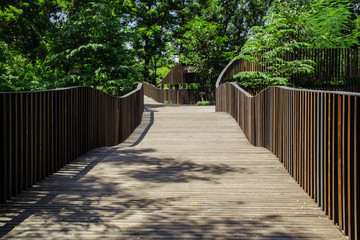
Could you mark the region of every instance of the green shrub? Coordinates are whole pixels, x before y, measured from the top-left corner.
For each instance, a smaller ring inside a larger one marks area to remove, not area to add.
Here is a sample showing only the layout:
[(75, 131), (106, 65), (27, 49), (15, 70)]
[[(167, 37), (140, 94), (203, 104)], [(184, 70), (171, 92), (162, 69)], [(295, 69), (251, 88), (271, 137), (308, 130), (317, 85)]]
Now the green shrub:
[(195, 104), (198, 106), (212, 105), (216, 105), (216, 102), (214, 101), (199, 101)]
[(174, 104), (172, 103), (174, 102), (170, 101), (165, 100), (164, 103), (165, 104)]

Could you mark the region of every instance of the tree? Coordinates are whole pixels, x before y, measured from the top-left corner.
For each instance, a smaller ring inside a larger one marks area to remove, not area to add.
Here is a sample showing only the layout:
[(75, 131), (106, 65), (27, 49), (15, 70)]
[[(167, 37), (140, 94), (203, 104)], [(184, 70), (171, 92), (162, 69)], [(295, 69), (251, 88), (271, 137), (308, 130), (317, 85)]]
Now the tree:
[(46, 43), (45, 37), (48, 31), (55, 29), (55, 23), (51, 21), (56, 15), (55, 13), (60, 10), (60, 7), (55, 0), (44, 1), (40, 0), (19, 0), (17, 1), (2, 1), (0, 8), (0, 41), (7, 43), (9, 47), (23, 55), (23, 57), (29, 58), (34, 62), (40, 58), (45, 58), (48, 53)]
[[(252, 32), (251, 27), (255, 25), (262, 27), (264, 23), (264, 18), (270, 5), (280, 5), (279, 1), (267, 0), (132, 0), (5, 0), (0, 2), (0, 41), (6, 45), (8, 59), (3, 65), (3, 69), (19, 69), (11, 72), (18, 83), (23, 78), (26, 88), (41, 88), (76, 85), (84, 85), (97, 87), (109, 92), (123, 92), (129, 90), (138, 77), (137, 72), (142, 73), (142, 78), (153, 83), (159, 78), (159, 68), (168, 67), (174, 63), (169, 55), (177, 55), (183, 63), (195, 65), (204, 81), (203, 86), (212, 87), (214, 80), (226, 63), (236, 55)], [(310, 14), (306, 15), (303, 11), (296, 13), (303, 6), (311, 6), (311, 0), (288, 0), (283, 3), (292, 6), (285, 9), (272, 7), (272, 13), (279, 15), (292, 31), (287, 32), (297, 36), (297, 42), (312, 42), (317, 37), (311, 24), (307, 24)], [(354, 28), (358, 12), (354, 7), (351, 12), (349, 27)], [(351, 6), (359, 6), (355, 1), (351, 1)], [(313, 23), (319, 22), (314, 14)], [(306, 11), (313, 13), (314, 6)], [(350, 29), (339, 31), (345, 34)], [(13, 85), (10, 89), (21, 89)], [(257, 29), (257, 34), (261, 36), (261, 31)], [(26, 69), (27, 73), (23, 73), (20, 69)], [(268, 22), (271, 17), (268, 12)], [(280, 32), (285, 29), (277, 28)], [(326, 0), (317, 0), (318, 3)]]
[(53, 69), (61, 74), (56, 77), (60, 78), (57, 85), (66, 86), (76, 85), (91, 86), (96, 87), (105, 91), (119, 95), (132, 89), (137, 74), (131, 67), (132, 64), (133, 54), (125, 45), (128, 39), (122, 16), (122, 9), (119, 9), (117, 4), (104, 3), (100, 1), (97, 3), (91, 2), (80, 12), (69, 17), (53, 40), (52, 55), (48, 60)]
[(198, 17), (191, 21), (186, 25), (187, 31), (184, 35), (183, 39), (179, 40), (185, 49), (184, 53), (180, 57), (180, 61), (191, 65), (195, 65), (198, 73), (199, 73), (202, 80), (202, 86), (213, 87), (215, 83), (216, 77), (220, 72), (223, 66), (228, 60), (224, 48), (227, 38), (219, 36), (219, 24), (208, 22), (201, 18)]
[[(138, 59), (142, 61), (143, 71), (142, 71), (144, 80), (156, 84), (156, 77), (157, 73), (156, 70), (158, 66), (158, 61), (166, 52), (166, 46), (170, 39), (171, 22), (173, 18), (172, 11), (173, 11), (171, 1), (151, 0), (133, 0), (131, 4), (131, 15), (136, 19), (133, 23), (133, 30), (136, 37), (132, 47), (135, 49)], [(151, 61), (154, 69), (154, 75), (150, 76), (150, 71)]]
[(263, 18), (272, 2), (272, 0), (261, 0), (257, 1), (249, 0), (212, 0), (208, 2), (208, 6), (204, 8), (202, 15), (207, 21), (219, 24), (219, 34), (223, 37), (227, 37), (226, 47), (228, 52), (238, 52), (244, 44), (253, 26), (263, 26)]
[(15, 1), (1, 1), (0, 6), (0, 45), (1, 50), (0, 77), (0, 87), (2, 91), (23, 91), (45, 89), (55, 86), (48, 80), (52, 78), (47, 71), (44, 59), (49, 55), (47, 37), (50, 31), (55, 31), (56, 27), (56, 14), (62, 7), (55, 1), (45, 1), (37, 0), (33, 1), (23, 0)]
[(22, 91), (41, 90), (47, 89), (51, 87), (48, 81), (50, 78), (44, 70), (45, 69), (43, 61), (39, 59), (33, 64), (30, 59), (26, 58), (22, 55), (10, 49), (6, 43), (0, 41), (0, 92)]
[(299, 73), (309, 73), (313, 72), (313, 61), (304, 59), (288, 61), (284, 59), (285, 54), (293, 52), (297, 48), (309, 47), (308, 43), (301, 41), (307, 38), (306, 32), (303, 27), (303, 19), (306, 18), (306, 11), (304, 11), (304, 5), (300, 6), (295, 6), (286, 2), (275, 2), (268, 12), (265, 18), (265, 25), (252, 28), (254, 34), (250, 36), (242, 49), (238, 58), (248, 61), (258, 66), (267, 66), (265, 71), (241, 72), (233, 77), (240, 79), (239, 85), (249, 88), (265, 87), (273, 85), (287, 85), (292, 74)]
[[(247, 0), (243, 1), (237, 0), (210, 0), (208, 1), (199, 0), (187, 1), (183, 7), (183, 11), (176, 16), (181, 16), (177, 22), (185, 24), (179, 24), (179, 27), (175, 31), (176, 38), (173, 45), (174, 46), (173, 53), (180, 56), (180, 61), (187, 64), (196, 65), (200, 75), (204, 82), (202, 85), (212, 88), (216, 77), (221, 71), (224, 65), (229, 61), (234, 58), (245, 42), (251, 27), (255, 24), (263, 25), (263, 18), (272, 0), (266, 0), (257, 1)], [(209, 32), (205, 29), (210, 29)]]

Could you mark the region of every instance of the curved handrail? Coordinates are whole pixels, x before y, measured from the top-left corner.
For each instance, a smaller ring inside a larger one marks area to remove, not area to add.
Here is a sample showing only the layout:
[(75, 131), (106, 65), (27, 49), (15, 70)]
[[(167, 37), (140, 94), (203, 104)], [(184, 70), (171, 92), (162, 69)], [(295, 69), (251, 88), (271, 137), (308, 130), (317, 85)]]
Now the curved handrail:
[(141, 90), (143, 86), (143, 83), (138, 83), (137, 88), (130, 92), (124, 95), (119, 97), (120, 98), (125, 98)]
[(245, 90), (238, 85), (234, 83), (231, 82), (230, 84), (247, 96), (250, 97), (256, 97), (263, 92), (270, 88), (280, 88), (280, 89), (296, 91), (301, 92), (322, 93), (335, 94), (350, 96), (355, 96), (360, 97), (360, 93), (353, 92), (337, 91), (320, 90), (304, 89), (295, 88), (284, 86), (279, 86), (281, 85), (275, 86), (271, 86), (266, 88), (262, 90), (254, 96), (253, 96), (250, 94)]
[(230, 66), (237, 60), (238, 60), (238, 58), (234, 58), (230, 63), (226, 65), (226, 66), (222, 71), (219, 76), (216, 82), (216, 85), (215, 85), (217, 89), (219, 87), (220, 83), (221, 82), (224, 75)]
[(92, 87), (86, 86), (75, 86), (60, 88), (44, 90), (28, 91), (7, 92), (0, 92), (0, 94), (14, 94), (35, 93), (50, 92), (54, 92), (68, 90), (82, 88), (90, 88), (103, 93), (107, 95), (111, 96), (115, 98), (122, 98), (127, 97), (132, 94), (138, 91), (140, 91), (143, 85), (143, 83), (138, 83), (137, 88), (126, 94), (122, 96), (117, 97), (110, 94), (102, 91), (98, 89)]
[(156, 86), (152, 84), (147, 82), (143, 82), (143, 84), (149, 85), (155, 87), (153, 88), (158, 88)]
[(253, 96), (244, 89), (239, 86), (239, 85), (232, 82), (230, 84), (234, 86), (234, 87), (240, 91), (245, 95), (250, 98), (251, 98), (256, 96)]
[[(67, 90), (81, 88), (88, 88), (87, 86), (73, 86), (69, 87), (60, 88), (50, 89), (43, 90), (27, 91), (22, 91), (6, 92), (0, 92), (0, 94), (10, 94), (27, 93), (34, 93), (49, 92), (53, 92)], [(92, 87), (88, 87), (90, 88)]]

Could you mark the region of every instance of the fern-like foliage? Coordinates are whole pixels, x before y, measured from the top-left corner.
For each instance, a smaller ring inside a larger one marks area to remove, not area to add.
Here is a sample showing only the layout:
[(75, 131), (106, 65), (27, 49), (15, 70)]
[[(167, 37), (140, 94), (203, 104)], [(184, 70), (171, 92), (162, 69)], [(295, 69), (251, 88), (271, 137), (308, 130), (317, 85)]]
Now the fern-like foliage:
[(353, 6), (350, 1), (338, 0), (316, 0), (312, 7), (312, 12), (309, 18), (309, 23), (311, 26), (314, 39), (312, 46), (320, 48), (346, 48), (355, 46), (359, 44), (360, 31), (355, 26), (356, 23), (351, 20), (352, 13), (351, 12)]
[(245, 88), (254, 88), (265, 87), (275, 85), (288, 85), (291, 75), (298, 73), (312, 73), (314, 70), (313, 66), (314, 62), (306, 59), (292, 60), (287, 60), (286, 55), (291, 54), (297, 49), (311, 46), (308, 43), (300, 41), (303, 39), (302, 32), (298, 30), (296, 23), (303, 17), (297, 10), (291, 9), (289, 5), (280, 2), (273, 5), (265, 19), (266, 25), (252, 28), (253, 33), (244, 45), (238, 58), (251, 63), (257, 67), (258, 71), (252, 72), (240, 72), (233, 77), (239, 79), (238, 83)]

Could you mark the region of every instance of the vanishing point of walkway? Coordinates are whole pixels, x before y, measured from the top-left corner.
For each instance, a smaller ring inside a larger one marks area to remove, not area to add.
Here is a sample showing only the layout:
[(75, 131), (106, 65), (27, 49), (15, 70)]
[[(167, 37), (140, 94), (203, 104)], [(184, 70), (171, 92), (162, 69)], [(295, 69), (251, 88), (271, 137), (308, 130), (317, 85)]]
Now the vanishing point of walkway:
[(57, 173), (0, 207), (0, 237), (6, 239), (20, 238), (55, 239), (251, 239), (346, 239), (287, 173), (274, 155), (265, 149), (251, 146), (245, 138), (236, 122), (226, 113), (214, 113), (214, 107), (180, 106), (169, 106), (157, 104), (146, 97), (146, 111), (141, 125), (126, 142), (117, 146), (96, 149), (77, 159)]

